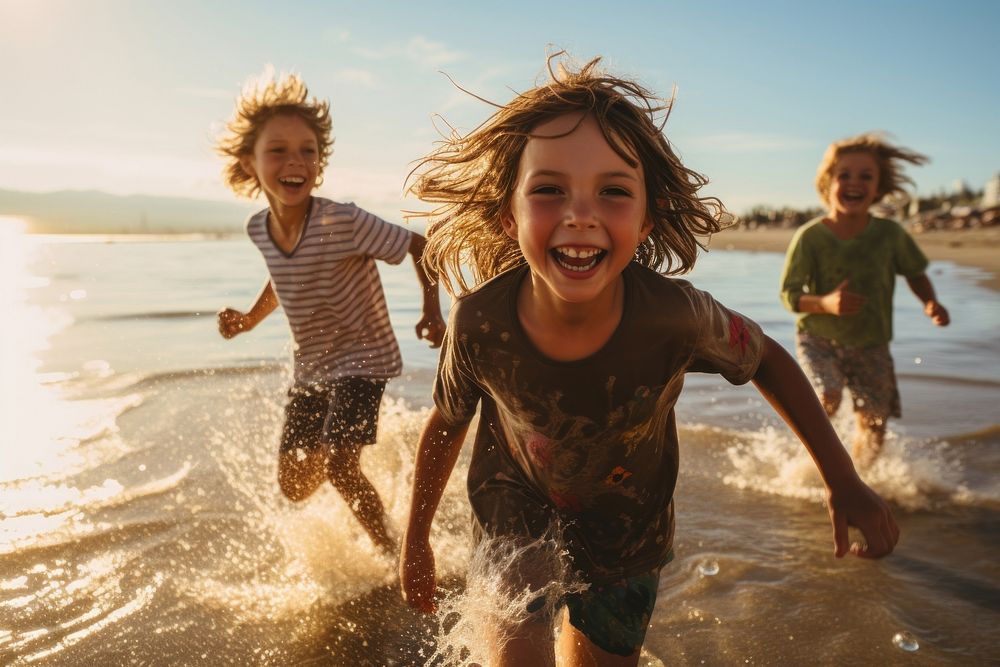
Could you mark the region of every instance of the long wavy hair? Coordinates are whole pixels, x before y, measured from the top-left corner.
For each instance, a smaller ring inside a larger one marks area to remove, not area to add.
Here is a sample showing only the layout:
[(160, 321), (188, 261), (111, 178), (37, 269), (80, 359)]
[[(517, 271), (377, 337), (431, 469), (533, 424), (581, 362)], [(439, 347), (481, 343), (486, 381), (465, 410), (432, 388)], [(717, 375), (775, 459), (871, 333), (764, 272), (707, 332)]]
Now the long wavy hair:
[(260, 193), (260, 185), (258, 179), (243, 168), (240, 159), (253, 154), (255, 144), (264, 126), (270, 119), (280, 115), (293, 115), (299, 117), (315, 132), (319, 149), (316, 186), (322, 184), (322, 175), (332, 152), (332, 122), (329, 111), (329, 102), (309, 97), (308, 88), (302, 79), (294, 74), (283, 74), (275, 78), (273, 70), (268, 66), (261, 75), (248, 79), (236, 101), (234, 111), (216, 145), (216, 151), (225, 158), (223, 173), (224, 183), (238, 195), (253, 199)]
[(913, 181), (903, 171), (903, 161), (916, 165), (922, 165), (929, 161), (929, 157), (906, 148), (894, 145), (888, 141), (885, 132), (868, 132), (831, 143), (826, 150), (817, 171), (815, 186), (823, 203), (827, 205), (837, 162), (844, 155), (854, 153), (866, 153), (874, 157), (879, 173), (878, 185), (875, 202), (878, 202), (890, 194), (904, 194), (906, 185), (914, 185)]
[(409, 190), (424, 202), (438, 205), (431, 211), (412, 214), (428, 218), (427, 245), (422, 256), (427, 267), (436, 272), (451, 295), (469, 290), (462, 268), (471, 270), (475, 285), (525, 261), (516, 242), (505, 233), (500, 218), (508, 211), (516, 183), (521, 155), (535, 128), (554, 117), (582, 112), (595, 118), (606, 140), (619, 156), (632, 167), (642, 164), (647, 194), (647, 215), (653, 230), (636, 251), (636, 262), (670, 275), (688, 272), (693, 266), (703, 239), (720, 230), (728, 215), (717, 197), (698, 197), (698, 190), (709, 181), (683, 165), (662, 133), (674, 99), (658, 99), (638, 83), (606, 74), (599, 69), (599, 56), (574, 71), (559, 61), (562, 51), (547, 57), (548, 81), (514, 97), (487, 120), (464, 137), (453, 131), (411, 171)]

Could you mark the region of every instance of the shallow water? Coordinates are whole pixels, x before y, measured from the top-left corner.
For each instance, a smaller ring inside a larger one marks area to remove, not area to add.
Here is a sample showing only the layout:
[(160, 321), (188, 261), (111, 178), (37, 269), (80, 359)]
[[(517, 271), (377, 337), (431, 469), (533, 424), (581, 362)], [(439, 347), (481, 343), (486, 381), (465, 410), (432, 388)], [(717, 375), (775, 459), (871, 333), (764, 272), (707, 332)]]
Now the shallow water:
[[(0, 664), (110, 665), (243, 664), (423, 665), (445, 647), (477, 646), (483, 631), (474, 619), (491, 618), (502, 601), (486, 579), (464, 582), (470, 558), (463, 458), (451, 480), (432, 535), (445, 588), (454, 591), (450, 618), (421, 617), (400, 604), (394, 564), (379, 557), (336, 494), (325, 488), (300, 506), (284, 501), (276, 491), (274, 454), (289, 371), (287, 326), (278, 312), (252, 333), (224, 342), (215, 331), (214, 312), (223, 305), (248, 306), (266, 276), (263, 264), (248, 240), (126, 242), (24, 236), (3, 230), (4, 311), (14, 324), (4, 328), (0, 476)], [(879, 562), (834, 558), (820, 484), (807, 455), (751, 387), (732, 388), (717, 377), (690, 375), (678, 412), (683, 456), (677, 496), (677, 559), (665, 569), (643, 661), (652, 664), (985, 664), (1000, 655), (994, 629), (1000, 625), (1000, 475), (1000, 351), (998, 295), (974, 285), (975, 269), (935, 263), (931, 276), (954, 321), (946, 330), (931, 326), (902, 282), (897, 295), (895, 355), (905, 416), (892, 424), (885, 454), (865, 476), (893, 504), (904, 535), (895, 555)], [(404, 376), (389, 384), (377, 443), (362, 458), (398, 533), (406, 518), (414, 448), (427, 406), (436, 355), (411, 333), (420, 308), (411, 266), (381, 268), (406, 367)], [(794, 323), (777, 301), (779, 255), (713, 251), (702, 258), (691, 280), (758, 322), (790, 348)], [(848, 438), (852, 420), (843, 413), (835, 425)]]

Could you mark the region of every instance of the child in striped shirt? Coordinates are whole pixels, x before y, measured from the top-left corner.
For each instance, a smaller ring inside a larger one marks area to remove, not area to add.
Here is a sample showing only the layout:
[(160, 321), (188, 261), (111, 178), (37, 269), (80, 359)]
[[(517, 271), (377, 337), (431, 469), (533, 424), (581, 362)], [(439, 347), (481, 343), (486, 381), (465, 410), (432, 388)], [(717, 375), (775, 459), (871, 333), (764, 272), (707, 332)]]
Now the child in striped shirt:
[(409, 253), (423, 289), (423, 313), (416, 327), (416, 335), (438, 348), (444, 332), (436, 286), (421, 263), (425, 237), (383, 220), (355, 206), (313, 196), (311, 191), (320, 184), (332, 147), (329, 102), (310, 98), (305, 83), (294, 74), (275, 78), (266, 76), (244, 89), (217, 149), (226, 158), (225, 181), (239, 195), (254, 197), (263, 191), (269, 206), (248, 218), (247, 232), (264, 257), (270, 276), (247, 313), (226, 307), (217, 314), (220, 333), (228, 339), (254, 328), (281, 303), (294, 339), (294, 383), (289, 389), (279, 453), (278, 480), (282, 493), (293, 502), (307, 499), (327, 478), (337, 489), (377, 547), (387, 553), (395, 548), (386, 530), (384, 507), (376, 491), (359, 467), (361, 447), (375, 442), (379, 406), (387, 380), (401, 373), (402, 361), (390, 320), (375, 260), (398, 264)]

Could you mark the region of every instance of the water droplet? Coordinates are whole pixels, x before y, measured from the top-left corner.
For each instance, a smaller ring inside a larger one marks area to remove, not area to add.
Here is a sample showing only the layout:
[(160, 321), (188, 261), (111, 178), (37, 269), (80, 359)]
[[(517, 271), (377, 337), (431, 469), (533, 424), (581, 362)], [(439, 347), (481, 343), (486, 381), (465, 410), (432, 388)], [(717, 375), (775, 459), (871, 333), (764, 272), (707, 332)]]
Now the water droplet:
[(720, 570), (718, 562), (712, 558), (701, 562), (697, 567), (698, 572), (703, 576), (715, 576)]
[(922, 364), (922, 358), (920, 357), (915, 357), (914, 362), (914, 363), (918, 365)]
[(914, 652), (919, 649), (919, 644), (915, 636), (908, 632), (904, 631), (902, 632), (898, 632), (893, 636), (892, 641), (895, 646), (903, 651)]

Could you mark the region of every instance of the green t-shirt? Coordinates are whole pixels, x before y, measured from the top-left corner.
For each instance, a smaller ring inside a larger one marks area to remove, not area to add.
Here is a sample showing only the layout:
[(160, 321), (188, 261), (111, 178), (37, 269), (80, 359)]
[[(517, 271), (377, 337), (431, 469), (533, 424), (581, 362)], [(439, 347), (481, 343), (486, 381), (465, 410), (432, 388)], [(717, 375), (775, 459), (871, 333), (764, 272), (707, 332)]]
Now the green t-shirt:
[(452, 307), (434, 389), (435, 404), (443, 418), (450, 424), (469, 423), (481, 402), (481, 413), (469, 470), (468, 487), (478, 534), (540, 537), (553, 521), (565, 527), (564, 537), (575, 568), (595, 583), (643, 573), (667, 562), (673, 538), (673, 493), (678, 471), (678, 443), (673, 411), (687, 371), (718, 373), (736, 385), (750, 380), (760, 362), (764, 338), (757, 324), (724, 307), (686, 281), (670, 279), (632, 262), (624, 272), (625, 302), (621, 321), (609, 341), (593, 355), (576, 361), (555, 361), (538, 351), (524, 332), (517, 317), (517, 289), (528, 273), (526, 264), (506, 272), (459, 299)]
[(786, 308), (796, 313), (799, 299), (803, 294), (822, 295), (831, 291), (845, 280), (849, 280), (848, 290), (862, 295), (868, 299), (858, 314), (847, 316), (826, 314), (800, 313), (797, 324), (798, 329), (836, 342), (844, 346), (861, 347), (885, 344), (892, 339), (892, 303), (896, 273), (910, 279), (925, 273), (929, 261), (914, 241), (898, 223), (889, 220), (872, 217), (862, 233), (850, 240), (839, 240), (819, 217), (803, 225), (795, 234), (788, 249), (781, 281), (781, 297)]

